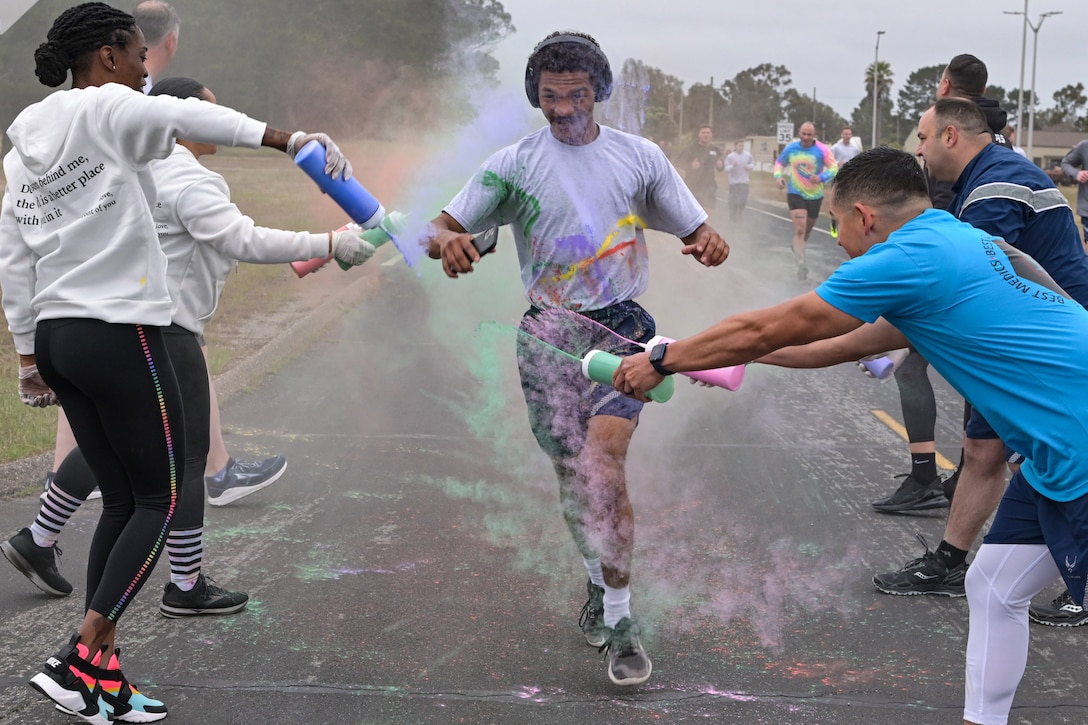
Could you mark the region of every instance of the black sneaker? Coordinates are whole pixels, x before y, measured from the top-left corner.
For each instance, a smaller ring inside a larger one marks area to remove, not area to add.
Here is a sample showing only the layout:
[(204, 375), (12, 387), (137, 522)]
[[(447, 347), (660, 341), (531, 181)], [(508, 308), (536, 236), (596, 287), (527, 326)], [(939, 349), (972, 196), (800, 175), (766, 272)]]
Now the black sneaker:
[(948, 478), (944, 480), (942, 487), (943, 492), (950, 505), (953, 500), (956, 488), (958, 484), (958, 479), (960, 475), (960, 469), (958, 466), (953, 473)]
[(611, 681), (617, 685), (627, 686), (640, 684), (648, 680), (652, 672), (652, 663), (644, 650), (640, 640), (640, 628), (631, 619), (625, 617), (612, 629), (606, 642), (600, 647), (600, 651), (608, 653), (608, 674)]
[(965, 597), (964, 579), (967, 569), (966, 562), (950, 569), (939, 561), (935, 553), (930, 550), (924, 537), (919, 533), (917, 537), (925, 548), (924, 556), (907, 563), (901, 570), (875, 575), (872, 580), (877, 589), (884, 593), (898, 596), (927, 595), (950, 597)]
[(230, 592), (216, 585), (213, 580), (200, 573), (193, 589), (185, 592), (172, 582), (166, 585), (159, 610), (161, 615), (168, 618), (176, 618), (206, 615), (225, 615), (237, 613), (246, 607), (248, 600), (248, 594), (241, 592)]
[(11, 564), (22, 573), (37, 587), (48, 594), (58, 597), (68, 597), (73, 591), (72, 585), (58, 573), (57, 562), (62, 552), (56, 544), (47, 548), (38, 546), (34, 541), (29, 528), (24, 528), (7, 541), (0, 543), (0, 549)]
[(240, 461), (230, 458), (222, 474), (205, 478), (208, 501), (212, 506), (223, 506), (263, 489), (280, 478), (286, 470), (287, 462), (283, 456), (277, 456), (260, 461), (252, 462)]
[(895, 513), (919, 511), (943, 508), (948, 508), (950, 504), (943, 491), (943, 480), (939, 475), (933, 480), (929, 482), (921, 482), (908, 472), (895, 477), (905, 479), (895, 493), (888, 497), (871, 503), (872, 507), (876, 510), (883, 513)]
[(66, 710), (75, 713), (81, 720), (98, 725), (106, 725), (112, 721), (112, 716), (108, 707), (100, 696), (100, 688), (92, 673), (97, 672), (98, 668), (92, 665), (86, 658), (86, 647), (82, 652), (78, 650), (78, 632), (57, 655), (48, 658), (41, 672), (31, 677), (30, 686)]
[(1047, 626), (1064, 627), (1076, 627), (1088, 624), (1088, 613), (1085, 609), (1074, 602), (1070, 593), (1068, 589), (1048, 604), (1036, 605), (1032, 603), (1029, 607), (1029, 619), (1033, 622)]
[(591, 581), (587, 581), (588, 600), (584, 605), (580, 613), (579, 624), (587, 643), (591, 646), (599, 648), (605, 644), (610, 632), (604, 623), (604, 589), (596, 585)]

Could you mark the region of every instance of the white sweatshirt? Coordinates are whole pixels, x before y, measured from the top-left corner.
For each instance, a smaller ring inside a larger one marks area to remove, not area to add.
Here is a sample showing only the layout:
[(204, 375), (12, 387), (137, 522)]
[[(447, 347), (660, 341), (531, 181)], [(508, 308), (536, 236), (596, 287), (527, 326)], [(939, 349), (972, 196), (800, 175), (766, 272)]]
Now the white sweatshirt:
[(152, 161), (150, 167), (159, 194), (153, 213), (161, 245), (168, 259), (167, 275), (169, 292), (175, 303), (173, 322), (197, 334), (202, 334), (205, 326), (214, 313), (225, 282), (238, 260), (256, 263), (271, 263), (299, 261), (328, 256), (328, 233), (315, 234), (272, 229), (258, 226), (231, 202), (229, 189), (223, 177), (203, 166), (186, 147), (178, 145), (167, 159)]
[(58, 91), (23, 110), (7, 131), (15, 148), (3, 158), (7, 184), (0, 210), (0, 279), (4, 311), (19, 354), (33, 354), (37, 320), (69, 317), (98, 319), (106, 322), (163, 326), (170, 324), (173, 308), (166, 281), (166, 258), (158, 242), (151, 210), (156, 194), (148, 163), (173, 152), (176, 137), (209, 143), (258, 148), (266, 125), (221, 105), (164, 96), (148, 97), (128, 87), (113, 83), (98, 87)]

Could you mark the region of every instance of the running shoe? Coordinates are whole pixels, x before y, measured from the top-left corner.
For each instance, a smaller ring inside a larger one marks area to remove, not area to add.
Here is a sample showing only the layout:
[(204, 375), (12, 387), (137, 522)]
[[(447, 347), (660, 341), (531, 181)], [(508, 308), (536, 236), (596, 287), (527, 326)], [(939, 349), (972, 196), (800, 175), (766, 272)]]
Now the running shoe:
[(898, 489), (890, 496), (871, 503), (872, 507), (876, 510), (883, 513), (903, 513), (944, 508), (948, 508), (950, 504), (943, 491), (943, 480), (939, 475), (933, 480), (929, 482), (922, 482), (909, 473), (896, 476), (905, 479)]
[(640, 641), (640, 627), (629, 618), (625, 617), (619, 621), (611, 631), (608, 639), (599, 649), (603, 652), (607, 651), (608, 659), (608, 676), (615, 685), (627, 686), (640, 684), (648, 680), (652, 672), (652, 664)]
[[(165, 704), (160, 701), (145, 696), (129, 683), (119, 666), (120, 649), (116, 648), (111, 656), (107, 669), (97, 671), (100, 696), (109, 711), (111, 719), (116, 722), (145, 723), (154, 722), (166, 718), (168, 713)], [(101, 655), (107, 648), (104, 644), (100, 651), (90, 663), (96, 667), (100, 667)], [(56, 709), (66, 714), (76, 715), (78, 714), (57, 703)]]
[(194, 587), (188, 591), (181, 590), (175, 583), (170, 582), (166, 585), (159, 610), (161, 615), (168, 618), (177, 618), (207, 615), (225, 615), (237, 613), (246, 607), (248, 600), (248, 594), (241, 592), (230, 592), (216, 585), (213, 580), (201, 573)]
[(1088, 624), (1088, 614), (1083, 607), (1076, 604), (1067, 589), (1059, 596), (1047, 604), (1037, 605), (1033, 604), (1029, 606), (1029, 617), (1032, 622), (1048, 626), (1061, 627), (1076, 627)]
[(223, 506), (256, 492), (277, 481), (285, 472), (287, 465), (286, 459), (281, 455), (255, 462), (238, 461), (231, 457), (226, 467), (217, 475), (205, 478), (208, 501), (212, 506)]
[(958, 466), (953, 473), (945, 480), (942, 486), (943, 493), (951, 506), (960, 474), (960, 469)]
[(48, 658), (42, 671), (31, 677), (30, 686), (57, 704), (86, 722), (96, 725), (107, 725), (112, 718), (109, 708), (101, 697), (101, 689), (93, 674), (98, 670), (87, 658), (88, 652), (86, 647), (78, 642), (78, 632), (56, 655)]
[(966, 561), (955, 567), (949, 568), (940, 562), (935, 552), (930, 550), (924, 537), (919, 533), (917, 537), (925, 549), (923, 556), (908, 563), (900, 570), (875, 575), (872, 580), (877, 589), (884, 593), (898, 596), (929, 595), (951, 597), (965, 597), (964, 579), (967, 569)]
[(66, 597), (72, 593), (73, 587), (59, 572), (57, 564), (62, 552), (56, 544), (50, 547), (41, 547), (36, 544), (29, 529), (25, 527), (8, 540), (0, 543), (0, 549), (11, 564), (22, 573), (36, 586), (44, 592), (56, 597)]
[(604, 622), (604, 589), (596, 585), (591, 581), (587, 581), (588, 600), (583, 606), (580, 613), (579, 625), (587, 643), (591, 646), (599, 648), (604, 645), (610, 633)]

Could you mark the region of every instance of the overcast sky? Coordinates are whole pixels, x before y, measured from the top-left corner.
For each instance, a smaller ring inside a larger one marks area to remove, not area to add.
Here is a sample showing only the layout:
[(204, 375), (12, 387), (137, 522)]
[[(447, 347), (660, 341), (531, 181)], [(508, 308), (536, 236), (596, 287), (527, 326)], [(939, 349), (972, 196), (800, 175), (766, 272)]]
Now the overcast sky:
[[(877, 31), (881, 30), (879, 56), (894, 73), (892, 99), (911, 72), (925, 66), (945, 63), (958, 53), (973, 53), (987, 64), (991, 83), (1012, 89), (1020, 86), (1023, 15), (1007, 16), (1002, 11), (1024, 12), (1024, 0), (951, 0), (891, 3), (884, 0), (842, 0), (825, 4), (832, 12), (816, 13), (814, 3), (803, 0), (777, 0), (763, 3), (715, 0), (501, 0), (518, 31), (496, 48), (504, 83), (522, 84), (525, 61), (534, 44), (553, 30), (579, 29), (597, 38), (616, 71), (626, 58), (636, 58), (684, 81), (685, 87), (714, 78), (715, 85), (763, 62), (787, 67), (796, 90), (826, 103), (848, 119), (865, 92), (864, 75), (875, 56)], [(1044, 20), (1040, 30), (1035, 88), (1042, 108), (1053, 105), (1052, 93), (1068, 84), (1088, 83), (1088, 0), (1029, 0), (1028, 17), (1034, 25), (1043, 12), (1063, 11)], [(1033, 32), (1028, 28), (1024, 88), (1031, 89)]]

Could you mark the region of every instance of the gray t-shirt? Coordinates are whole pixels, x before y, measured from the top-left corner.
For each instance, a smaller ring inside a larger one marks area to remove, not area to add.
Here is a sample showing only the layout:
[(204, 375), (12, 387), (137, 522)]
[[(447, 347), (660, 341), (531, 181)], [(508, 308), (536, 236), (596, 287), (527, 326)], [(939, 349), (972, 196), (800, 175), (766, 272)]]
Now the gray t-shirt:
[(555, 139), (548, 126), (493, 154), (444, 210), (470, 233), (511, 223), (527, 299), (536, 307), (594, 310), (638, 297), (648, 286), (648, 254), (643, 230), (649, 228), (684, 237), (696, 230), (708, 217), (659, 147), (651, 141), (601, 125), (599, 137), (585, 146), (570, 146)]
[(840, 166), (861, 153), (860, 149), (852, 143), (846, 143), (840, 139), (840, 140), (831, 146), (831, 150), (837, 162)]
[(755, 162), (753, 156), (746, 151), (737, 152), (733, 151), (725, 158), (725, 168), (728, 178), (730, 184), (750, 184), (750, 172)]

